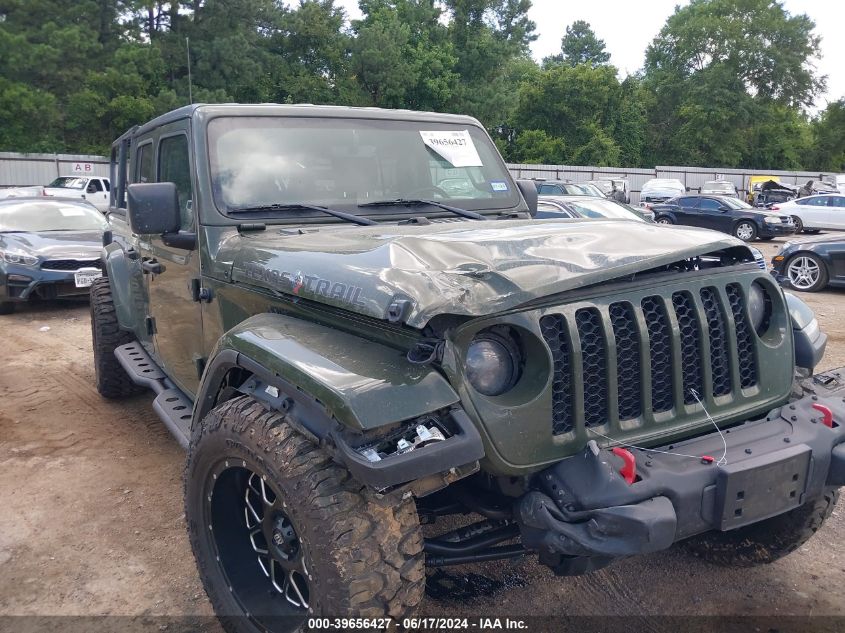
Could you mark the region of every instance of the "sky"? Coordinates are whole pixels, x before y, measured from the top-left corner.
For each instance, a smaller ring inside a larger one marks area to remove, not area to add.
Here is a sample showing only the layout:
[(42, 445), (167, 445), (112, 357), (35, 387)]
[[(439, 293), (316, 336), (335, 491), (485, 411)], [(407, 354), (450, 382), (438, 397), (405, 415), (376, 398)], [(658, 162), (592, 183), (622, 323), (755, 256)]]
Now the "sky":
[[(534, 0), (529, 16), (537, 25), (538, 38), (531, 46), (533, 57), (539, 62), (544, 57), (558, 52), (566, 26), (579, 19), (587, 21), (600, 39), (605, 41), (606, 49), (611, 55), (611, 63), (617, 67), (624, 76), (641, 68), (644, 62), (645, 49), (677, 6), (688, 4), (683, 0), (593, 0), (577, 2), (562, 0)], [(845, 96), (845, 40), (841, 27), (845, 22), (845, 3), (841, 0), (784, 0), (785, 9), (791, 14), (806, 13), (816, 24), (816, 33), (822, 37), (821, 58), (816, 64), (821, 74), (828, 76), (828, 91), (818, 99), (814, 110), (824, 108), (828, 101), (834, 101)], [(357, 0), (338, 0), (337, 4), (344, 6), (350, 18), (360, 17)]]

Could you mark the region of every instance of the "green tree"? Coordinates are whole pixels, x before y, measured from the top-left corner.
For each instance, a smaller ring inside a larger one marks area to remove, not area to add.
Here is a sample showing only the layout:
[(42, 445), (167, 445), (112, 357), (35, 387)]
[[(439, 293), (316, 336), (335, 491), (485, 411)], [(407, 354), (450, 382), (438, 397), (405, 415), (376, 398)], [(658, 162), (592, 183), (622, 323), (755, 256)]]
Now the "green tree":
[(514, 162), (530, 164), (560, 164), (566, 161), (568, 157), (563, 139), (549, 136), (544, 130), (525, 130), (518, 135), (508, 153), (508, 159)]
[(845, 97), (829, 104), (817, 119), (813, 121), (811, 130), (813, 147), (810, 167), (822, 171), (845, 172)]
[(587, 21), (577, 20), (567, 27), (561, 41), (561, 53), (544, 59), (544, 67), (556, 63), (565, 63), (571, 66), (582, 64), (587, 64), (595, 66), (607, 64), (610, 59), (610, 54), (605, 51), (605, 42), (597, 37)]

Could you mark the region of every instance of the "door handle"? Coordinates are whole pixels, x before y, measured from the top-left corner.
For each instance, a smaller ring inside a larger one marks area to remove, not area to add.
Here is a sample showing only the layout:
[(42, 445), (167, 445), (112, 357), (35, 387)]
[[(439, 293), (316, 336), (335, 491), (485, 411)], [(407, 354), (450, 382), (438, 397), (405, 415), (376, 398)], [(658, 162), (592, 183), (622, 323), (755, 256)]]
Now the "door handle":
[(158, 262), (154, 259), (143, 259), (141, 265), (142, 269), (147, 273), (160, 274), (164, 272), (164, 267)]

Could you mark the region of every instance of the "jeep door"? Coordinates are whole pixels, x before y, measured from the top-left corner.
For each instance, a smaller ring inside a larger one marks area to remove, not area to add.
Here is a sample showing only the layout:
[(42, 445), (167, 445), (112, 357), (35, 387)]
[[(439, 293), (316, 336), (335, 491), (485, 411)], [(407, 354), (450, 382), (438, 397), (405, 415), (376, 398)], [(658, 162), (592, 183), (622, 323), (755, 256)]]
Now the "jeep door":
[[(201, 309), (194, 297), (200, 275), (199, 252), (197, 248), (180, 248), (165, 244), (161, 235), (146, 235), (141, 243), (143, 266), (149, 277), (149, 300), (148, 315), (149, 329), (153, 333), (157, 360), (171, 379), (185, 392), (191, 396), (195, 393), (203, 366)], [(194, 215), (194, 168), (191, 158), (188, 123), (184, 120), (162, 127), (156, 135), (155, 182), (173, 182), (177, 188), (181, 219), (180, 232), (196, 235), (196, 219)]]

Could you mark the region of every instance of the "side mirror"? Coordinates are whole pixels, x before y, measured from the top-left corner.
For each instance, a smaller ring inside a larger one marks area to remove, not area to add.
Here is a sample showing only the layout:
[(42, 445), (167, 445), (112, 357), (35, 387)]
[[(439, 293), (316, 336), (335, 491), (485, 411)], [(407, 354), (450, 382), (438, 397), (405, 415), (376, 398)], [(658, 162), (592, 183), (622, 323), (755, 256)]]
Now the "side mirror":
[(127, 189), (128, 214), (131, 228), (134, 233), (140, 235), (154, 234), (161, 235), (178, 232), (181, 224), (178, 196), (176, 185), (170, 182), (162, 183), (134, 183), (129, 185)]
[(517, 186), (528, 207), (529, 213), (532, 217), (537, 215), (538, 208), (538, 193), (535, 181), (522, 179), (516, 181)]

